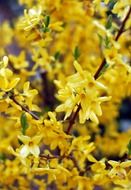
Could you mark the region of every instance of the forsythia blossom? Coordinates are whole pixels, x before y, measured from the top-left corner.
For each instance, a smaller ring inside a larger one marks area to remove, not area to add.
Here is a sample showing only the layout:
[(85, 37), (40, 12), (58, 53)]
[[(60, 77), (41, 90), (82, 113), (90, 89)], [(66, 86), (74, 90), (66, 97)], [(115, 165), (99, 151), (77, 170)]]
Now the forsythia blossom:
[(30, 154), (35, 155), (33, 156), (38, 157), (40, 153), (40, 150), (38, 145), (40, 142), (42, 138), (43, 137), (39, 135), (39, 136), (30, 137), (28, 136), (21, 135), (17, 137), (20, 139), (19, 140), (23, 143), (25, 144), (21, 147), (20, 151), (20, 155), (23, 157), (26, 157)]
[[(17, 78), (13, 77), (13, 72), (9, 69), (7, 68), (8, 62), (8, 57), (6, 56), (4, 56), (2, 61), (0, 63), (0, 89), (7, 92), (8, 91), (9, 91), (14, 88), (17, 84), (19, 82), (20, 78)], [(13, 78), (13, 79), (11, 78), (12, 76)]]
[(100, 105), (102, 102), (110, 100), (110, 97), (100, 95), (102, 90), (106, 91), (106, 87), (101, 83), (95, 80), (93, 76), (87, 71), (83, 70), (80, 65), (76, 60), (74, 63), (75, 70), (76, 68), (77, 73), (73, 75), (68, 77), (66, 86), (58, 91), (58, 95), (57, 96), (59, 100), (63, 102), (63, 104), (62, 104), (56, 108), (56, 111), (59, 112), (66, 112), (65, 119), (70, 115), (72, 111), (75, 111), (79, 103), (81, 105), (81, 109), (79, 113), (80, 124), (81, 123), (85, 123), (85, 121), (90, 119), (92, 121), (96, 123), (98, 123), (99, 122), (97, 116), (101, 116), (102, 114), (101, 106)]
[[(130, 41), (131, 11), (131, 0), (31, 0), (18, 0), (19, 5), (14, 1), (9, 1), (6, 3), (0, 3), (0, 46), (0, 160), (0, 190), (58, 190), (131, 190), (131, 124), (130, 120), (131, 86), (131, 45)], [(12, 14), (12, 7), (17, 7), (22, 5), (20, 13), (18, 8), (17, 14)], [(2, 13), (7, 10), (6, 15)], [(10, 6), (6, 7), (8, 2)]]

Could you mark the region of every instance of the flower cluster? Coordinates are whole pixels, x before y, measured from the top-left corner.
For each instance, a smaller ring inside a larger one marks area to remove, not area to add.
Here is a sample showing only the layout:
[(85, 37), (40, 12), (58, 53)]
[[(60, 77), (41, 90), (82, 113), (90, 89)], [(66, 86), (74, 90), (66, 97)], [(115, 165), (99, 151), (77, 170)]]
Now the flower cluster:
[(70, 116), (73, 110), (75, 111), (79, 103), (81, 106), (81, 110), (79, 111), (79, 115), (80, 123), (85, 123), (85, 121), (90, 119), (92, 121), (98, 124), (98, 120), (97, 115), (100, 116), (102, 115), (102, 111), (100, 105), (101, 103), (110, 99), (110, 97), (100, 95), (103, 93), (101, 92), (106, 90), (106, 87), (101, 83), (95, 80), (93, 76), (87, 71), (83, 71), (81, 67), (76, 60), (74, 63), (74, 65), (77, 72), (77, 73), (73, 75), (68, 77), (67, 81), (67, 85), (66, 83), (65, 88), (61, 88), (58, 92), (58, 99), (64, 103), (58, 106), (56, 109), (57, 112), (65, 111), (66, 112), (65, 119)]
[(3, 21), (0, 28), (0, 33), (1, 37), (0, 44), (0, 126), (0, 190), (7, 190), (11, 189), (25, 190), (91, 190), (131, 190), (131, 125), (129, 112), (126, 105), (130, 103), (131, 92), (130, 37), (130, 17), (131, 13), (130, 0), (62, 0), (19, 0), (20, 5), (24, 12), (16, 18), (9, 21)]

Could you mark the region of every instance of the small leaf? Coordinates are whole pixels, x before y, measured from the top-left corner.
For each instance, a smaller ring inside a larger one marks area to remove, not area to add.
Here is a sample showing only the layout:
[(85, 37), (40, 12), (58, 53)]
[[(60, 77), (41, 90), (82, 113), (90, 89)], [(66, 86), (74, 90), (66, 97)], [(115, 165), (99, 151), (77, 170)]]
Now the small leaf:
[(111, 11), (114, 7), (117, 1), (118, 0), (110, 0), (108, 6)]
[(51, 30), (47, 27), (43, 27), (45, 28), (42, 28), (42, 31), (45, 33), (50, 31)]
[(98, 34), (100, 45), (101, 46), (103, 41), (103, 37), (99, 34)]
[(105, 48), (110, 48), (111, 43), (110, 45), (110, 40), (107, 35), (104, 40), (105, 46)]
[(60, 56), (60, 52), (58, 50), (54, 55), (55, 60), (59, 60)]
[(45, 33), (50, 31), (50, 27), (49, 29), (48, 27), (50, 23), (50, 16), (46, 15), (44, 19), (44, 24), (42, 26), (41, 30)]
[(76, 61), (78, 59), (80, 55), (80, 51), (78, 46), (76, 46), (74, 51), (73, 55)]
[(130, 140), (127, 146), (128, 150), (128, 155), (131, 155), (131, 140)]
[(112, 26), (112, 15), (109, 15), (107, 20), (106, 27), (108, 29), (110, 29)]
[(50, 16), (48, 15), (44, 17), (46, 18), (44, 20), (45, 26), (45, 28), (49, 28), (48, 27), (50, 23)]
[(0, 154), (0, 161), (4, 161), (6, 159), (5, 154), (1, 153)]
[(22, 132), (25, 136), (26, 131), (28, 127), (28, 125), (27, 118), (25, 113), (22, 113), (22, 114), (20, 119), (22, 128)]

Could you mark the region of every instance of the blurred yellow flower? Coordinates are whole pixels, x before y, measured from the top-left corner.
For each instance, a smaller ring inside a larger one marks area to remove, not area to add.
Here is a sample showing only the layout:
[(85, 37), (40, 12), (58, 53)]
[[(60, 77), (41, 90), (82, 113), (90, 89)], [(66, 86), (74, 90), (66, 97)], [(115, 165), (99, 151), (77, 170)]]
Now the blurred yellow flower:
[(21, 156), (26, 158), (29, 154), (31, 154), (35, 156), (36, 157), (38, 157), (40, 153), (40, 149), (38, 144), (39, 144), (42, 138), (42, 135), (40, 135), (32, 137), (21, 135), (18, 136), (18, 137), (21, 142), (25, 144), (20, 148), (20, 154)]
[(9, 69), (7, 68), (8, 62), (8, 57), (6, 56), (4, 56), (2, 61), (0, 63), (0, 89), (7, 92), (8, 91), (9, 91), (14, 88), (17, 84), (19, 82), (20, 78), (17, 78), (13, 77), (13, 72)]

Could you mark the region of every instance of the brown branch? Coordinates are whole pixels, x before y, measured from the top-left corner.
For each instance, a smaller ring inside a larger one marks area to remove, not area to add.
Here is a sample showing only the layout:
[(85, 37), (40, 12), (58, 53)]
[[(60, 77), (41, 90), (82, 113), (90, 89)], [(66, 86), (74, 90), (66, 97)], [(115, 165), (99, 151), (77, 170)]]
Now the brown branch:
[(131, 13), (131, 7), (130, 7), (128, 12), (124, 20), (123, 21), (121, 26), (115, 39), (115, 41), (117, 41), (123, 32), (125, 25)]
[(69, 134), (71, 130), (77, 116), (77, 115), (81, 108), (81, 105), (79, 104), (76, 111), (73, 113), (72, 112), (72, 116), (69, 121), (69, 125), (67, 129), (66, 133)]
[(95, 80), (98, 78), (101, 71), (105, 65), (106, 64), (106, 60), (105, 57), (99, 67), (94, 76)]
[(39, 120), (39, 117), (26, 107), (22, 105), (18, 102), (14, 96), (14, 94), (12, 94), (9, 96), (11, 100), (13, 100), (14, 103), (21, 107), (22, 110), (30, 114), (35, 120)]
[(42, 89), (43, 93), (42, 91), (44, 101), (44, 105), (50, 107), (48, 108), (53, 109), (54, 107), (55, 98), (54, 95), (55, 91), (54, 93), (55, 89), (53, 83), (51, 83), (48, 79), (47, 74), (48, 74), (46, 70), (45, 70), (40, 73), (42, 81), (43, 91)]
[[(131, 7), (130, 7), (128, 12), (124, 20), (123, 21), (121, 26), (118, 32), (116, 38), (115, 36), (115, 41), (118, 41), (119, 38), (123, 32), (126, 22), (128, 19), (130, 15), (131, 11)], [(101, 71), (105, 65), (106, 63), (106, 59), (104, 58), (101, 64), (95, 74), (94, 77), (96, 80), (98, 78)]]
[(72, 160), (73, 163), (75, 167), (76, 167), (80, 174), (83, 174), (83, 170), (82, 172), (75, 158), (72, 153), (71, 154), (66, 156), (66, 155), (61, 156), (57, 155), (53, 156), (41, 154), (40, 157), (46, 159), (47, 160), (56, 159), (63, 160), (65, 158)]
[(41, 154), (40, 157), (48, 160), (59, 158), (61, 156), (54, 155), (56, 156), (50, 156), (49, 154), (47, 155)]

